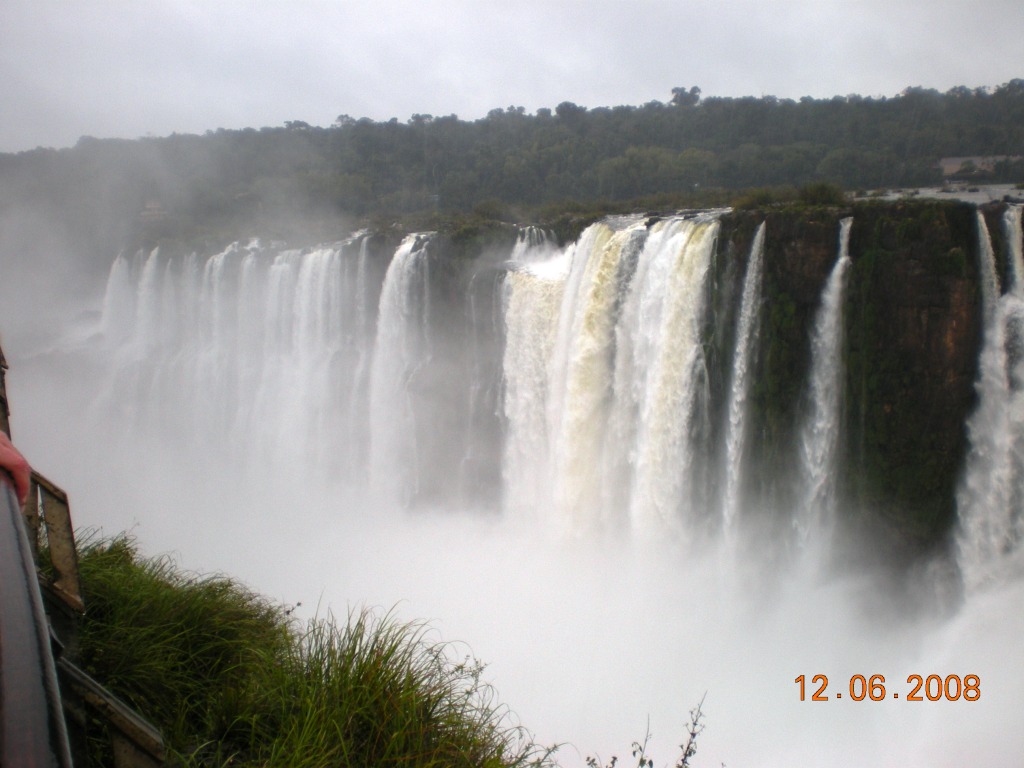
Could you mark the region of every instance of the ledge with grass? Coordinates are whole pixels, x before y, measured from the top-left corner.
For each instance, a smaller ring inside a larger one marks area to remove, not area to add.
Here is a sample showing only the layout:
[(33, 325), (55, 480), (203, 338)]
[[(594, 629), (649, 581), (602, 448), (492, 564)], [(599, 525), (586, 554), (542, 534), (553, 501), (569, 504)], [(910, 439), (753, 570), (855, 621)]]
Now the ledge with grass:
[[(173, 764), (185, 766), (253, 766), (286, 765), (298, 768), (349, 766), (553, 766), (553, 749), (538, 746), (481, 679), (482, 665), (471, 658), (459, 658), (451, 645), (431, 641), (427, 627), (366, 610), (351, 613), (343, 624), (328, 616), (301, 623), (287, 611), (223, 576), (201, 576), (180, 572), (169, 558), (144, 559), (130, 537), (89, 541), (80, 547), (81, 577), (89, 611), (81, 627), (81, 665), (162, 728)], [(93, 765), (112, 765), (108, 742), (98, 733), (91, 743)]]

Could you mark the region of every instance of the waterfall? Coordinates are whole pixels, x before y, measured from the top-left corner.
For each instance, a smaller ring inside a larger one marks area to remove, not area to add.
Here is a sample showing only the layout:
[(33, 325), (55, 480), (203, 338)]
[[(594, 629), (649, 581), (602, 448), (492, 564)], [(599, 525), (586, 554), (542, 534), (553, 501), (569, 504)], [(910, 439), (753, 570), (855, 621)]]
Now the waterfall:
[(806, 538), (812, 529), (831, 523), (835, 514), (837, 465), (841, 423), (843, 362), (843, 310), (846, 276), (851, 263), (848, 252), (851, 217), (841, 221), (838, 258), (826, 284), (814, 323), (811, 342), (811, 367), (809, 381), (809, 412), (799, 438), (803, 488), (802, 503), (793, 521), (800, 538)]
[(1019, 338), (1024, 300), (1024, 276), (1022, 272), (1021, 209), (1015, 205), (1009, 209), (1004, 220), (1011, 273), (1008, 293), (1002, 295), (991, 241), (984, 216), (978, 211), (977, 218), (983, 313), (983, 340), (976, 386), (978, 404), (967, 425), (970, 446), (963, 478), (957, 491), (959, 563), (967, 589), (973, 589), (997, 578), (1004, 569), (1021, 558), (1020, 542), (1024, 531), (1022, 488), (1024, 481), (1024, 391), (1021, 387), (1020, 354), (1013, 354), (1013, 340)]
[(554, 256), (559, 250), (558, 246), (549, 232), (542, 228), (535, 226), (525, 226), (518, 231), (515, 244), (508, 261), (513, 264), (521, 264), (528, 261), (544, 261)]
[(596, 225), (581, 240), (574, 253), (562, 302), (549, 392), (548, 419), (552, 444), (551, 455), (554, 475), (553, 506), (557, 529), (568, 532), (585, 532), (598, 523), (606, 511), (600, 503), (602, 454), (611, 403), (615, 340), (615, 307), (620, 297), (619, 262), (636, 223), (622, 229), (614, 230), (604, 225)]
[(643, 535), (657, 535), (666, 530), (677, 531), (692, 523), (701, 508), (701, 489), (696, 471), (698, 456), (704, 449), (698, 433), (706, 425), (708, 402), (705, 352), (700, 333), (704, 317), (707, 276), (718, 231), (718, 218), (700, 218), (662, 222), (654, 226), (640, 255), (637, 270), (623, 309), (620, 364), (617, 374), (617, 406), (637, 415), (634, 438), (628, 445), (633, 468), (629, 512), (632, 528)]
[(101, 313), (101, 335), (112, 345), (123, 341), (130, 333), (134, 325), (134, 300), (132, 288), (134, 280), (133, 271), (134, 260), (121, 253), (114, 261), (108, 276)]
[(101, 326), (109, 360), (109, 380), (104, 392), (107, 409), (134, 408), (133, 425), (144, 431), (160, 431), (180, 447), (201, 442), (212, 455), (221, 456), (247, 468), (300, 466), (299, 475), (325, 477), (350, 476), (364, 449), (339, 436), (356, 437), (365, 430), (349, 421), (349, 409), (338, 406), (362, 388), (359, 361), (368, 347), (353, 330), (370, 322), (359, 309), (360, 292), (370, 292), (356, 277), (362, 232), (345, 242), (302, 251), (265, 246), (258, 241), (236, 243), (205, 259), (193, 254), (163, 255), (159, 250), (117, 257), (108, 278)]
[(641, 533), (680, 532), (695, 515), (701, 428), (707, 422), (708, 389), (701, 329), (704, 316), (707, 273), (718, 230), (717, 215), (707, 214), (695, 217), (673, 217), (648, 227), (640, 218), (611, 220), (590, 226), (575, 244), (549, 260), (523, 263), (511, 271), (506, 282), (505, 416), (510, 424), (504, 471), (509, 497), (526, 509), (550, 509), (555, 529), (578, 533), (596, 528), (628, 526)]
[(566, 251), (552, 256), (547, 260), (518, 266), (506, 274), (503, 295), (503, 312), (505, 320), (505, 346), (503, 358), (504, 382), (503, 413), (508, 425), (503, 464), (503, 479), (506, 492), (503, 506), (514, 517), (536, 525), (543, 522), (536, 518), (547, 503), (553, 477), (550, 473), (550, 451), (548, 421), (549, 375), (570, 256)]
[(413, 400), (418, 370), (430, 356), (428, 328), (429, 318), (429, 298), (427, 281), (429, 234), (412, 234), (407, 236), (392, 258), (381, 291), (370, 383), (370, 486), (378, 495), (407, 504), (416, 496), (420, 479), (420, 458), (416, 409)]
[(1002, 297), (1006, 319), (1006, 341), (1008, 358), (1007, 363), (1011, 386), (1014, 391), (1024, 390), (1024, 259), (1022, 243), (1024, 236), (1022, 224), (1022, 205), (1012, 205), (1007, 208), (1003, 220), (1010, 271), (1010, 288), (1006, 295)]
[(502, 383), (500, 358), (492, 353), (503, 338), (504, 318), (503, 303), (505, 271), (489, 263), (473, 272), (468, 282), (467, 291), (468, 343), (460, 345), (470, 358), (461, 368), (468, 371), (465, 415), (461, 431), (462, 452), (458, 459), (458, 500), (461, 507), (500, 506), (501, 488), (501, 424), (500, 419)]
[(1024, 248), (1021, 243), (1024, 236), (1022, 232), (1022, 206), (1018, 204), (1008, 206), (1004, 216), (1004, 226), (1012, 271), (1011, 290), (1014, 294), (1019, 296), (1024, 290)]
[[(934, 611), (930, 562), (902, 568), (899, 535), (879, 546), (880, 574), (852, 543), (840, 568), (779, 567), (793, 542), (775, 527), (778, 498), (794, 499), (793, 521), (813, 554), (839, 504), (841, 413), (902, 419), (869, 385), (843, 393), (843, 357), (873, 353), (877, 335), (868, 322), (914, 307), (898, 342), (937, 345), (956, 366), (955, 395), (962, 399), (964, 338), (972, 331), (973, 277), (954, 254), (931, 263), (915, 244), (894, 274), (924, 271), (924, 293), (904, 304), (900, 284), (870, 297), (845, 289), (846, 281), (868, 288), (891, 264), (869, 252), (849, 254), (851, 220), (840, 226), (837, 259), (832, 243), (797, 242), (784, 253), (764, 249), (782, 235), (758, 228), (743, 270), (716, 241), (748, 232), (749, 212), (607, 217), (562, 247), (541, 230), (527, 229), (504, 249), (447, 259), (443, 236), (413, 235), (383, 254), (376, 235), (298, 249), (264, 241), (239, 241), (215, 253), (175, 253), (171, 247), (118, 256), (109, 274), (98, 330), (12, 362), (7, 378), (26, 455), (73, 494), (77, 525), (136, 535), (145, 553), (173, 552), (187, 570), (228, 573), (304, 615), (353, 604), (392, 607), (402, 620), (427, 619), (489, 661), (488, 678), (543, 743), (574, 742), (581, 750), (614, 754), (636, 736), (636, 719), (651, 711), (652, 732), (670, 736), (707, 689), (710, 714), (700, 746), (707, 762), (763, 764), (767, 742), (778, 764), (853, 765), (866, 748), (889, 756), (891, 764), (1016, 764), (1015, 732), (1024, 674), (1014, 649), (1024, 627), (1021, 541), (1024, 285), (1019, 206), (1003, 221), (1009, 246), (1005, 279), (998, 272), (982, 218), (978, 220), (985, 327), (956, 534), (965, 599)], [(979, 702), (905, 704), (910, 674), (951, 685), (953, 675), (984, 680)], [(847, 703), (850, 681), (878, 672), (899, 701)], [(800, 701), (794, 676), (829, 675), (829, 705)], [(844, 301), (848, 312), (872, 332), (843, 342)], [(908, 206), (908, 220), (923, 228), (945, 209)], [(804, 219), (773, 211), (766, 226), (802, 228)], [(872, 369), (856, 370), (909, 377), (896, 363)], [(853, 310), (855, 297), (891, 304)], [(959, 223), (963, 209), (949, 205), (949, 222)], [(754, 546), (734, 557), (745, 533)], [(884, 214), (879, 229), (904, 220)], [(657, 741), (659, 760), (673, 742)], [(466, 489), (485, 478), (486, 493)]]
[(765, 225), (763, 222), (757, 229), (752, 245), (742, 292), (727, 412), (728, 419), (726, 444), (725, 491), (723, 505), (723, 526), (727, 532), (732, 530), (740, 505), (743, 457), (747, 434), (746, 418), (747, 414), (746, 403), (750, 387), (749, 369), (752, 362), (752, 355), (758, 339), (761, 298), (762, 267), (764, 255)]

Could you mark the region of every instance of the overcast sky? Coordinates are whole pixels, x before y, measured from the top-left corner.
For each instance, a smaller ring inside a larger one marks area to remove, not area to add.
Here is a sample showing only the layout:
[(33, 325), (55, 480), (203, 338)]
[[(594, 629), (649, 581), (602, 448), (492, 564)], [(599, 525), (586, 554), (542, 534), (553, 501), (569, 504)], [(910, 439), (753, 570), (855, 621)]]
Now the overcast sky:
[(891, 96), (914, 84), (944, 91), (956, 85), (995, 86), (1024, 75), (1024, 0), (673, 0), (323, 0), (1, 0), (0, 5), (0, 152), (73, 145), (80, 136), (113, 137), (199, 133), (212, 129), (273, 126), (295, 119), (326, 127), (340, 114), (384, 120), (425, 113), (476, 119), (495, 107), (522, 106), (529, 112), (568, 100), (589, 108), (670, 100), (672, 87), (698, 85), (706, 96), (827, 97), (851, 93)]

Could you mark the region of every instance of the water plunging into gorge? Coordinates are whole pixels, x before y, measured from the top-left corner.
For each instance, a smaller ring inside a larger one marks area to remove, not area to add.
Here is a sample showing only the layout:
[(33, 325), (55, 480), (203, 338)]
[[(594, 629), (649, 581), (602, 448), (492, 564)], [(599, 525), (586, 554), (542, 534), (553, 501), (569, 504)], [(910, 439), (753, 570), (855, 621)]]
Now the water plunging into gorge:
[(829, 526), (836, 511), (836, 483), (842, 395), (843, 304), (845, 297), (845, 279), (851, 263), (848, 251), (852, 219), (846, 217), (840, 224), (838, 259), (829, 276), (815, 320), (811, 342), (812, 358), (809, 381), (810, 408), (801, 432), (800, 445), (803, 489), (803, 500), (795, 516), (794, 525), (805, 538), (811, 529)]
[(723, 525), (728, 532), (733, 528), (739, 511), (744, 449), (746, 442), (747, 420), (747, 402), (750, 386), (751, 354), (758, 340), (761, 298), (762, 269), (764, 254), (765, 226), (763, 222), (757, 230), (752, 247), (744, 281), (738, 321), (738, 335), (734, 353), (728, 405), (727, 461), (725, 479), (726, 486), (723, 508)]
[(544, 262), (516, 265), (506, 281), (505, 416), (510, 425), (505, 494), (513, 508), (529, 497), (528, 508), (547, 510), (557, 530), (581, 535), (603, 526), (656, 535), (690, 525), (699, 501), (691, 494), (698, 470), (699, 434), (706, 415), (707, 394), (700, 336), (706, 280), (718, 222), (711, 216), (660, 222), (648, 229), (640, 219), (594, 224), (574, 247)]
[[(187, 567), (234, 573), (277, 599), (336, 611), (368, 602), (428, 621), (484, 659), (502, 697), (543, 741), (573, 741), (583, 752), (623, 756), (650, 716), (658, 759), (672, 760), (688, 710), (708, 691), (698, 764), (791, 765), (953, 765), (957, 760), (1009, 766), (1016, 757), (1011, 720), (1022, 702), (1024, 663), (1013, 657), (1023, 621), (1021, 575), (1024, 343), (1020, 207), (1010, 207), (1004, 221), (1005, 281), (983, 217), (973, 220), (981, 259), (962, 274), (980, 274), (984, 335), (977, 365), (977, 407), (970, 412), (953, 547), (885, 549), (908, 563), (874, 567), (871, 527), (853, 528), (878, 491), (868, 445), (893, 443), (870, 397), (891, 398), (865, 360), (892, 329), (871, 330), (884, 309), (863, 310), (883, 262), (858, 243), (860, 216), (822, 223), (814, 248), (786, 255), (792, 236), (775, 237), (772, 218), (746, 222), (722, 211), (602, 219), (563, 247), (535, 228), (461, 261), (451, 256), (442, 236), (422, 232), (388, 244), (363, 231), (344, 241), (300, 250), (256, 240), (209, 255), (159, 250), (120, 255), (113, 263), (91, 335), (10, 362), (17, 432), (33, 460), (70, 489), (79, 524), (134, 530), (150, 551), (177, 551)], [(799, 702), (795, 676), (827, 674), (841, 692), (851, 676), (881, 674), (902, 697), (907, 675), (980, 674), (985, 697), (980, 702)], [(945, 341), (959, 328), (947, 314), (899, 309), (912, 327)], [(812, 577), (796, 566), (811, 554), (828, 565)], [(920, 522), (885, 523), (910, 539)], [(958, 302), (967, 277), (947, 290)], [(568, 749), (565, 764), (584, 763)]]
[(957, 499), (962, 523), (957, 540), (961, 566), (967, 586), (975, 587), (993, 580), (1005, 580), (1009, 568), (1019, 573), (1023, 565), (1021, 540), (1024, 535), (1024, 362), (1022, 346), (1024, 323), (1024, 269), (1022, 265), (1021, 207), (1013, 206), (1007, 210), (1003, 221), (1008, 249), (1008, 275), (1006, 292), (1002, 291), (994, 252), (984, 218), (978, 214), (979, 250), (981, 254), (981, 284), (984, 331), (977, 384), (978, 406), (967, 424), (972, 446)]

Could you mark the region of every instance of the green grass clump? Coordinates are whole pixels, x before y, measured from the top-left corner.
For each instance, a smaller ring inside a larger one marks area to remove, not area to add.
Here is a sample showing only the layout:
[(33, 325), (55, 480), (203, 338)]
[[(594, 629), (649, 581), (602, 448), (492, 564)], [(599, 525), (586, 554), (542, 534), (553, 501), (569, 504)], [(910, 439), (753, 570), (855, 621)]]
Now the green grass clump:
[[(535, 745), (481, 680), (482, 665), (469, 657), (457, 660), (450, 645), (432, 641), (423, 624), (405, 624), (367, 610), (352, 613), (343, 626), (329, 618), (300, 623), (286, 611), (229, 579), (181, 573), (168, 558), (144, 559), (127, 537), (85, 545), (79, 554), (87, 614), (82, 624), (79, 655), (83, 667), (162, 730), (174, 764), (186, 766), (283, 766), (306, 768), (345, 766), (483, 766), (487, 768), (549, 764), (550, 752)], [(94, 765), (113, 765), (102, 737), (94, 740)]]

